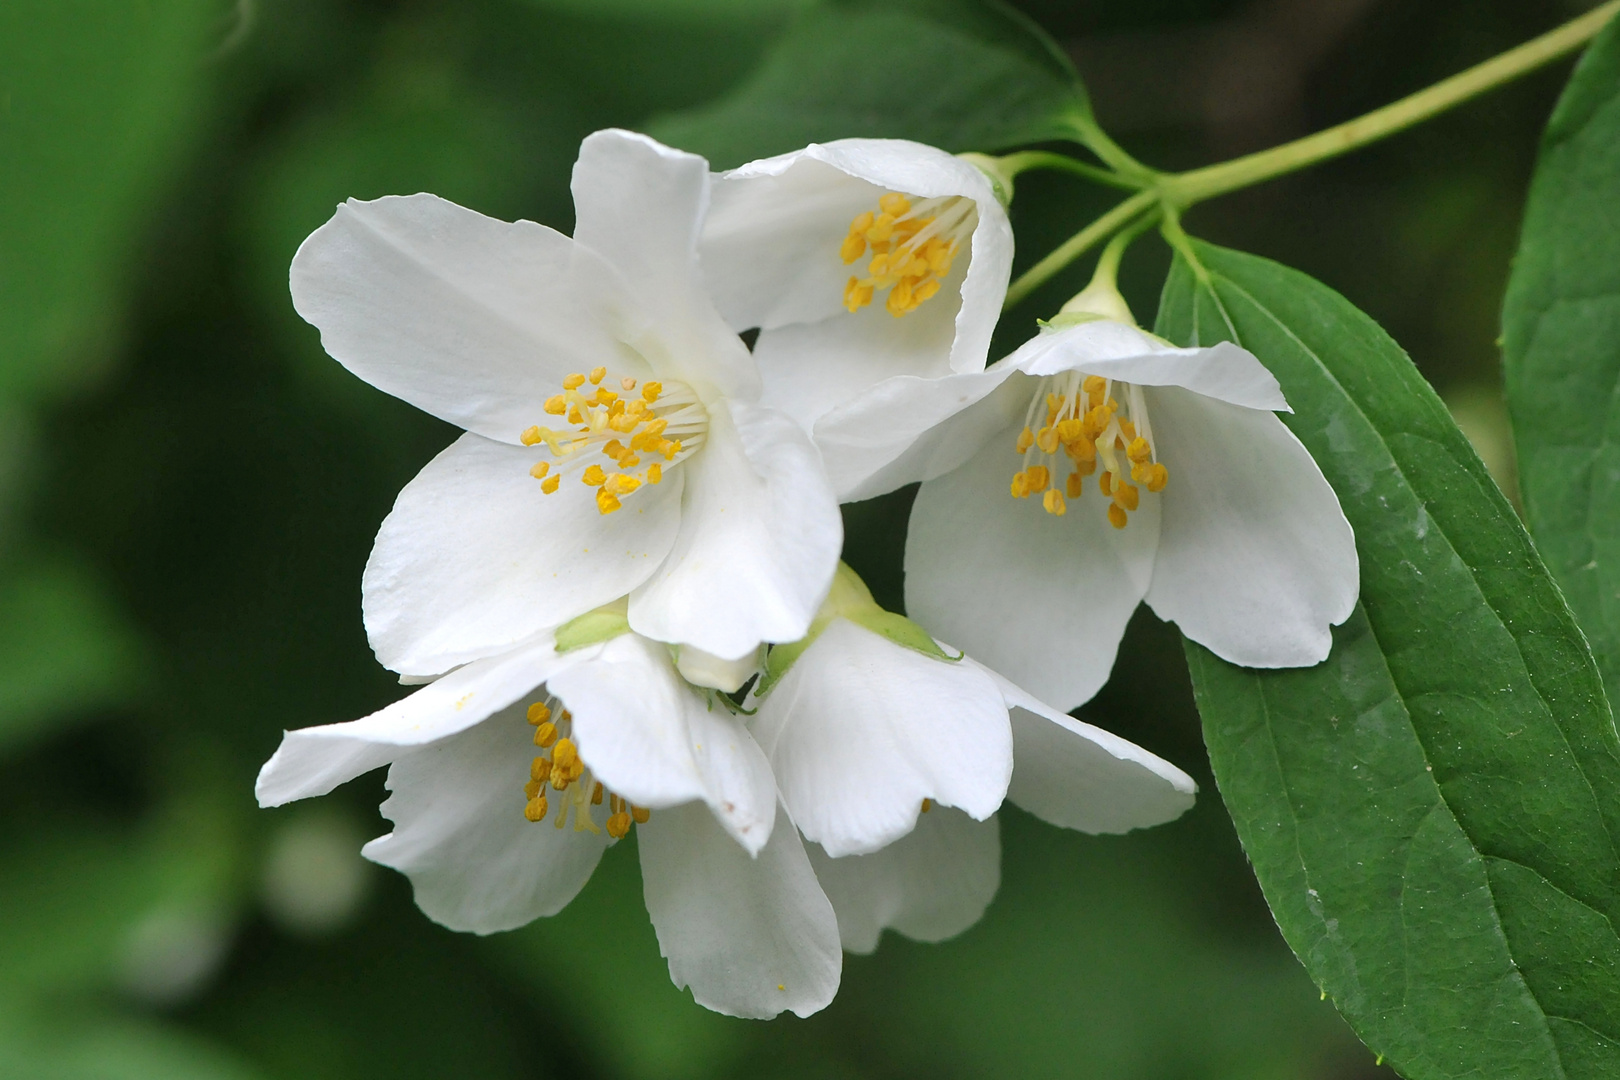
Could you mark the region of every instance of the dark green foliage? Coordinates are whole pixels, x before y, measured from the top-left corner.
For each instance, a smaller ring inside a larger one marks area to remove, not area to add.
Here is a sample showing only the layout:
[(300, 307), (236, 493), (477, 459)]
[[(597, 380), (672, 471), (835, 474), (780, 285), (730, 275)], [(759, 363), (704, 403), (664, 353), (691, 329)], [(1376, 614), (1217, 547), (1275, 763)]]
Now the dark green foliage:
[(1158, 330), (1183, 344), (1237, 340), (1267, 363), (1296, 411), (1287, 421), (1331, 481), (1356, 532), (1362, 570), (1362, 607), (1336, 634), (1332, 656), (1312, 669), (1264, 672), (1235, 668), (1192, 644), (1187, 651), (1215, 775), (1279, 925), (1308, 970), (1367, 1042), (1412, 1080), (1461, 1076), (1610, 1078), (1620, 1063), (1620, 852), (1620, 745), (1585, 641), (1515, 515), (1442, 405), (1397, 345), (1342, 297), (1307, 277), (1266, 260), (1199, 243), (1195, 249), (1207, 277), (1178, 261), (1165, 288)]
[(1522, 242), (1510, 282), (1503, 318), (1506, 383), (1526, 513), (1538, 544), (1587, 635), (1610, 690), (1620, 687), (1620, 24), (1611, 24), (1589, 49), (1548, 124), (1526, 212)]

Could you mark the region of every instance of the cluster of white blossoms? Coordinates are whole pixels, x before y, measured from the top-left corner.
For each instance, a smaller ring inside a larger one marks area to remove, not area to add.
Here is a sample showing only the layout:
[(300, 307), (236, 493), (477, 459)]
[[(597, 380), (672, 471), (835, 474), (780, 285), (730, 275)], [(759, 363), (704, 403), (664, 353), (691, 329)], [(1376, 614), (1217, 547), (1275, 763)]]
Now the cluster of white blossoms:
[[(1170, 821), (1191, 805), (1195, 784), (1171, 763), (1067, 715), (1105, 682), (1127, 620), (1140, 599), (1220, 656), (1255, 667), (1319, 662), (1357, 597), (1357, 561), (1350, 529), (1320, 471), (1274, 413), (1288, 408), (1271, 374), (1241, 348), (1179, 349), (1097, 311), (1060, 317), (1010, 357), (985, 367), (1011, 267), (1012, 229), (989, 181), (971, 163), (914, 142), (858, 139), (811, 147), (714, 176), (703, 159), (625, 131), (587, 137), (573, 174), (574, 237), (528, 222), (502, 223), (427, 194), (347, 203), (302, 245), (290, 270), (293, 301), (335, 359), (373, 385), (466, 430), (403, 490), (380, 530), (363, 578), (364, 623), (379, 661), (420, 689), (365, 719), (289, 732), (257, 781), (263, 806), (309, 797), (386, 764), (391, 830), (363, 853), (410, 876), (421, 910), (450, 928), (489, 934), (558, 912), (580, 892), (605, 849), (635, 831), (647, 908), (674, 981), (710, 1009), (741, 1016), (810, 1015), (834, 997), (844, 950), (871, 951), (884, 927), (933, 942), (978, 920), (999, 885), (998, 809), (1006, 799), (1060, 827), (1110, 834)], [(881, 609), (841, 557), (840, 504), (920, 481), (906, 552), (908, 617)]]

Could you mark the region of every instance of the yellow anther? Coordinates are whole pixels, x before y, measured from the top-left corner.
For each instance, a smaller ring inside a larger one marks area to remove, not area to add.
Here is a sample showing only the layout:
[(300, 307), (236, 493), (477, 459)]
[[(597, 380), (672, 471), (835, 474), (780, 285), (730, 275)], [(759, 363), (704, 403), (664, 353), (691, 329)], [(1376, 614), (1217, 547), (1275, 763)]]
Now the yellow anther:
[(586, 379), (585, 375), (578, 373), (571, 373), (565, 377), (562, 384), (565, 390), (575, 390), (584, 385)]
[(639, 422), (639, 418), (634, 413), (623, 413), (609, 417), (608, 427), (621, 433), (628, 433), (633, 432)]
[[(853, 263), (864, 254), (867, 248), (867, 244), (864, 234), (864, 227), (858, 230), (852, 224), (852, 228), (840, 247), (840, 256), (844, 264), (848, 265)], [(869, 218), (870, 214), (862, 215)], [(855, 219), (859, 222), (860, 218)]]
[(1088, 395), (1097, 394), (1105, 392), (1107, 380), (1100, 376), (1094, 375), (1089, 375), (1083, 380), (1082, 388)]
[(1157, 493), (1164, 489), (1168, 481), (1168, 469), (1163, 463), (1155, 463), (1148, 467), (1149, 474), (1144, 482), (1149, 491)]
[(606, 822), (606, 830), (611, 837), (616, 840), (623, 839), (628, 833), (631, 823), (631, 815), (621, 811), (610, 815)]
[(594, 385), (600, 384), (606, 374), (606, 366), (599, 366), (592, 369), (589, 376), (589, 381)]
[(551, 716), (551, 709), (544, 702), (537, 702), (530, 705), (527, 710), (526, 717), (530, 724), (537, 725), (549, 720)]
[(1144, 437), (1136, 436), (1130, 442), (1126, 449), (1127, 455), (1132, 462), (1140, 464), (1147, 461), (1152, 456), (1152, 450)]
[(541, 429), (537, 426), (530, 426), (523, 431), (520, 435), (520, 440), (523, 445), (528, 446), (534, 445), (542, 440)]
[(553, 751), (553, 763), (556, 768), (565, 772), (569, 772), (579, 759), (576, 745), (570, 738), (564, 738), (558, 741)]
[(603, 494), (616, 495), (627, 494), (634, 491), (641, 486), (641, 481), (632, 476), (624, 474), (616, 474), (609, 477), (603, 487)]
[(626, 453), (627, 449), (618, 439), (611, 440), (603, 447), (602, 452), (605, 456), (616, 459)]
[(1035, 442), (1035, 437), (1034, 432), (1027, 426), (1022, 429), (1017, 439), (1016, 446), (1016, 452), (1021, 455), (1026, 453)]
[(1122, 437), (1125, 443), (1133, 442), (1137, 437), (1137, 432), (1134, 423), (1128, 418), (1122, 418), (1120, 421), (1120, 428), (1122, 433)]
[(1104, 496), (1112, 496), (1113, 476), (1112, 472), (1106, 470), (1101, 473), (1098, 479), (1099, 488)]
[(594, 784), (590, 799), (591, 805), (599, 805), (603, 802), (604, 789), (603, 785), (599, 782)]
[(1139, 505), (1139, 489), (1131, 484), (1121, 481), (1115, 488), (1113, 495), (1114, 503), (1127, 511), (1135, 511)]
[(922, 813), (927, 813), (931, 810), (933, 803), (932, 798), (924, 798), (921, 803), (921, 807), (920, 808)]
[(581, 477), (583, 483), (590, 486), (600, 486), (606, 482), (606, 472), (598, 465), (592, 464), (585, 469)]
[(1110, 504), (1107, 513), (1108, 519), (1111, 525), (1117, 529), (1124, 529), (1129, 521), (1125, 511), (1120, 508), (1117, 504)]
[(1066, 503), (1063, 495), (1055, 488), (1048, 489), (1043, 498), (1043, 506), (1047, 513), (1057, 516), (1063, 516), (1066, 512)]
[(618, 400), (618, 394), (604, 387), (598, 387), (593, 396), (592, 401), (597, 405), (611, 405)]
[(1068, 498), (1079, 498), (1083, 493), (1083, 475), (1078, 471), (1073, 471), (1068, 476), (1065, 486), (1065, 491)]
[(913, 297), (913, 285), (909, 279), (900, 279), (891, 290), (886, 305), (887, 310), (895, 317), (900, 317), (914, 309), (917, 305)]
[(865, 232), (865, 238), (874, 245), (887, 243), (894, 234), (894, 215), (886, 213), (878, 214), (872, 224)]
[(544, 410), (547, 414), (554, 415), (563, 415), (567, 409), (567, 404), (566, 397), (561, 394), (557, 394), (547, 399), (544, 405)]
[(534, 736), (534, 744), (543, 748), (549, 748), (557, 737), (557, 727), (549, 721), (538, 723)]
[(1027, 478), (1029, 491), (1033, 493), (1046, 490), (1050, 482), (1050, 472), (1045, 466), (1037, 465), (1024, 470)]
[(911, 208), (911, 203), (905, 196), (897, 193), (889, 193), (879, 198), (879, 206), (882, 211), (897, 218), (907, 213)]
[(642, 385), (642, 395), (643, 399), (650, 403), (656, 401), (663, 391), (663, 387), (660, 381), (648, 381)]
[(543, 782), (535, 780), (529, 780), (524, 787), (525, 799), (532, 799), (540, 793), (544, 786)]
[(626, 376), (620, 378), (620, 383), (621, 389), (627, 393), (634, 390), (637, 381), (632, 377)]
[(645, 824), (650, 818), (650, 811), (648, 808), (632, 805), (630, 808), (631, 815), (634, 821), (638, 824)]
[(532, 466), (530, 470), (530, 474), (533, 478), (544, 480), (550, 469), (549, 462), (541, 461)]
[(626, 405), (624, 400), (615, 395), (613, 400), (609, 403), (608, 410), (608, 416), (610, 420), (620, 416), (626, 411)]
[(560, 484), (561, 477), (559, 473), (545, 479), (542, 484), (542, 491), (546, 494), (551, 494), (557, 491)]
[(844, 305), (847, 311), (854, 313), (871, 302), (874, 290), (871, 285), (862, 285), (859, 279), (852, 276), (848, 281), (844, 294)]
[(1051, 454), (1056, 452), (1060, 439), (1056, 430), (1051, 427), (1043, 427), (1036, 437), (1035, 443), (1043, 453)]
[(525, 805), (524, 814), (528, 821), (538, 823), (546, 817), (548, 809), (548, 802), (546, 796), (542, 794), (531, 798)]
[(552, 772), (553, 764), (551, 760), (542, 756), (536, 756), (531, 763), (530, 777), (532, 781), (546, 782), (550, 777)]
[(623, 800), (616, 794), (610, 794), (609, 801), (610, 812), (615, 814), (621, 811), (624, 806)]
[(641, 435), (650, 440), (659, 437), (668, 426), (668, 419), (658, 418), (646, 423), (642, 431)]
[(648, 466), (646, 474), (648, 484), (656, 485), (660, 483), (662, 478), (662, 471), (660, 463), (654, 462)]
[(1101, 436), (1110, 423), (1111, 415), (1105, 406), (1097, 406), (1088, 410), (1082, 421), (1082, 431), (1084, 438), (1094, 440)]
[(583, 422), (583, 416), (577, 403), (569, 406), (567, 415), (567, 419), (570, 423), (579, 424)]
[(666, 460), (672, 460), (682, 450), (682, 444), (680, 440), (662, 440), (658, 448), (659, 452), (664, 456)]
[(1083, 421), (1077, 418), (1070, 417), (1060, 421), (1054, 426), (1058, 439), (1066, 445), (1079, 444), (1083, 438)]
[(1010, 486), (1010, 493), (1013, 498), (1026, 498), (1030, 492), (1027, 477), (1023, 471), (1014, 474)]
[(622, 504), (618, 498), (604, 489), (599, 491), (596, 496), (596, 500), (600, 514), (606, 515), (620, 509)]

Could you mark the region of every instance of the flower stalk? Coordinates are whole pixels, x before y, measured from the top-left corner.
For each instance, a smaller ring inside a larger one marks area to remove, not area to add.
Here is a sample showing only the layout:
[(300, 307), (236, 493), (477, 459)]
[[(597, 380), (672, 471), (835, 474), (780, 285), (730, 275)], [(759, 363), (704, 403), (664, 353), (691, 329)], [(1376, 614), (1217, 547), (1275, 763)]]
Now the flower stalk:
[(1030, 168), (1052, 168), (1118, 187), (1137, 189), (1137, 193), (1091, 223), (1016, 279), (1007, 291), (1005, 308), (1011, 308), (1092, 247), (1141, 219), (1178, 221), (1181, 212), (1202, 201), (1242, 189), (1325, 161), (1394, 135), (1561, 58), (1593, 39), (1620, 10), (1620, 0), (1611, 0), (1545, 34), (1398, 101), (1341, 124), (1276, 147), (1180, 174), (1158, 173), (1139, 164), (1088, 121), (1076, 137), (1111, 167), (1105, 170), (1046, 151), (1027, 151), (1000, 158), (1002, 168), (1013, 175)]

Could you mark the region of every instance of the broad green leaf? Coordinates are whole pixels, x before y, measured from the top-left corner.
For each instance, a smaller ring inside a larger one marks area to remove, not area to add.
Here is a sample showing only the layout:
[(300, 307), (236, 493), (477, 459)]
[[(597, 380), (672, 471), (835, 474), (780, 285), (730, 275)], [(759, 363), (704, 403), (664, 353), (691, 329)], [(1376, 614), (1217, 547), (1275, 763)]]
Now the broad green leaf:
[(712, 105), (655, 120), (648, 130), (666, 142), (704, 155), (722, 169), (819, 141), (858, 136), (908, 138), (955, 151), (990, 151), (1024, 143), (1073, 137), (1075, 117), (1089, 117), (1089, 104), (1079, 78), (1061, 51), (1028, 18), (992, 0), (828, 0), (801, 13), (750, 79)]
[(1215, 777), (1279, 925), (1302, 962), (1367, 1043), (1412, 1080), (1459, 1077), (1592, 1079), (1620, 1075), (1620, 877), (1620, 744), (1585, 641), (1513, 512), (1436, 396), (1399, 347), (1368, 318), (1327, 287), (1267, 260), (1198, 244), (1207, 282), (1179, 261), (1165, 287), (1158, 330), (1188, 345), (1234, 339), (1274, 371), (1296, 413), (1285, 418), (1333, 485), (1356, 532), (1362, 572), (1361, 607), (1336, 633), (1330, 659), (1311, 669), (1260, 671), (1237, 668), (1190, 644), (1187, 650)]
[(1503, 318), (1506, 385), (1520, 467), (1520, 485), (1526, 513), (1538, 544), (1587, 635), (1611, 693), (1620, 687), (1620, 212), (1620, 22), (1615, 22), (1597, 39), (1579, 65), (1548, 126), (1527, 207), (1522, 242), (1509, 285)]
[(257, 1074), (222, 1050), (160, 1023), (77, 1009), (62, 1012), (37, 1008), (14, 1015), (0, 1015), (0, 1074), (13, 1080), (249, 1080)]
[(0, 6), (0, 192), (0, 297), (0, 395), (23, 395), (79, 378), (115, 329), (122, 272), (140, 231), (152, 224), (147, 211), (157, 184), (173, 169), (200, 114), (211, 31), (224, 6), (216, 0), (155, 0), (145, 3), (96, 3), (83, 0), (9, 0)]

